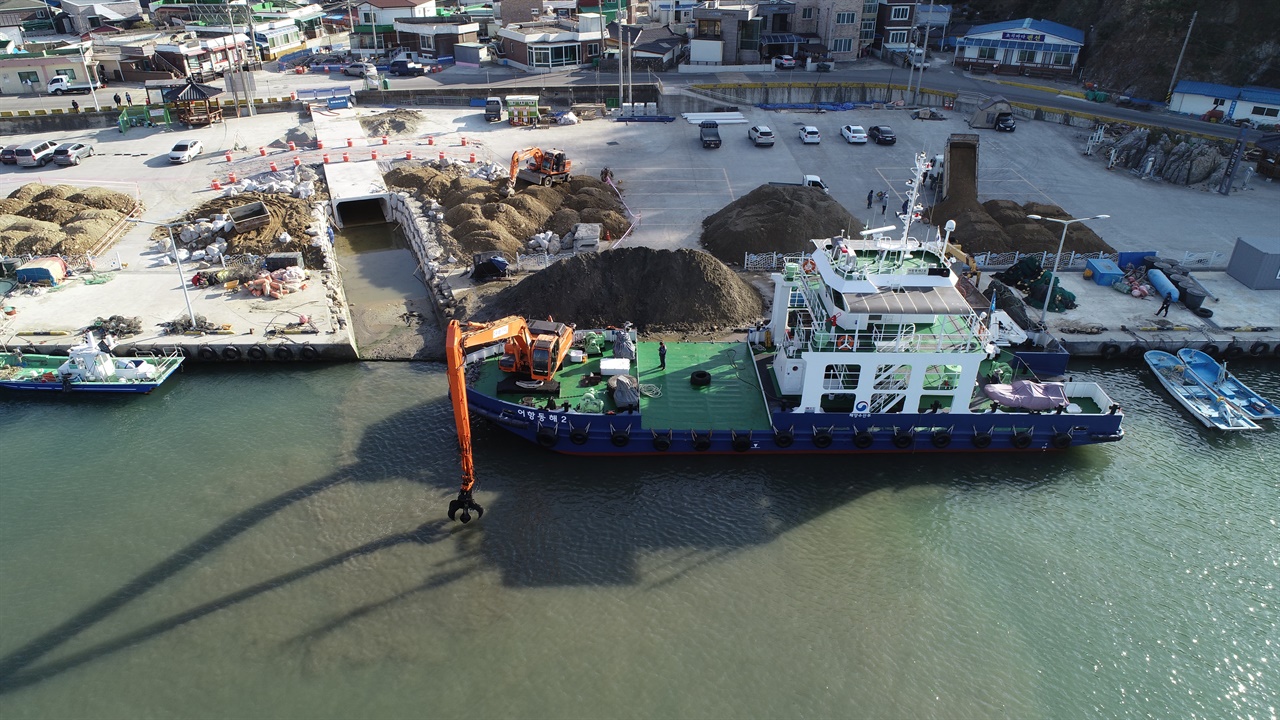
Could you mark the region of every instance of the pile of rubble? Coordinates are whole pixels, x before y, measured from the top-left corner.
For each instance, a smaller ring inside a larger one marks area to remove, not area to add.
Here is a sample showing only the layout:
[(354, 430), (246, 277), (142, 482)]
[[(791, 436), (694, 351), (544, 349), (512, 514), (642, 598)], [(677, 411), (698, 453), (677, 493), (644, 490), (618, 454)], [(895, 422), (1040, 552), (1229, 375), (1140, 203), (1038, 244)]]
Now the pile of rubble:
[(121, 221), (140, 207), (132, 196), (98, 187), (83, 188), (67, 185), (48, 186), (41, 183), (29, 183), (20, 187), (0, 202), (0, 255), (83, 255), (104, 244), (111, 233), (120, 233), (124, 227)]
[(1203, 183), (1209, 187), (1217, 187), (1225, 176), (1230, 160), (1220, 142), (1158, 131), (1154, 132), (1147, 128), (1135, 128), (1116, 138), (1105, 139), (1094, 153), (1096, 157), (1107, 158), (1114, 149), (1116, 166), (1130, 169), (1134, 174), (1181, 185), (1194, 185)]

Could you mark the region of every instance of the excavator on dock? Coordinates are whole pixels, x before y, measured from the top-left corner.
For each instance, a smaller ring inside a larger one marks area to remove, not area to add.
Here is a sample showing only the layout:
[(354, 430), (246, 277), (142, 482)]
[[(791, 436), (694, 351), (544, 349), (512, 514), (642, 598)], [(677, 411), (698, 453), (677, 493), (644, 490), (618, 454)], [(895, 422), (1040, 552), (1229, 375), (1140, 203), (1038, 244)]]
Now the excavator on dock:
[[(568, 159), (563, 151), (554, 149), (544, 152), (540, 147), (531, 147), (514, 152), (511, 160), (509, 176), (506, 185), (499, 187), (499, 194), (504, 197), (509, 196), (514, 190), (517, 178), (532, 184), (546, 186), (566, 182), (571, 178), (572, 161)], [(521, 168), (521, 161), (530, 160), (525, 166)]]
[(451, 520), (460, 519), (464, 524), (470, 522), (472, 511), (480, 518), (485, 510), (473, 499), (472, 492), (476, 481), (471, 444), (471, 433), (465, 372), (465, 356), (471, 350), (500, 342), (505, 343), (498, 365), (503, 372), (515, 374), (519, 382), (539, 383), (552, 381), (572, 346), (574, 329), (552, 320), (527, 322), (523, 317), (509, 316), (493, 322), (464, 324), (455, 319), (448, 324), (446, 339), (446, 354), (449, 386), (459, 444), (462, 480), (458, 497), (449, 503), (448, 515)]

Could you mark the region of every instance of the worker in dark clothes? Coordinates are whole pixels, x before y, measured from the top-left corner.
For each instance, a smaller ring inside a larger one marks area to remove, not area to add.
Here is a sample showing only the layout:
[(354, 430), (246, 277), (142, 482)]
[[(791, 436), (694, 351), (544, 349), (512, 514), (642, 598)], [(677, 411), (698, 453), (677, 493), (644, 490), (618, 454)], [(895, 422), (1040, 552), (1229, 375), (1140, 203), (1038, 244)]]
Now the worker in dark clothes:
[(114, 104), (118, 107), (122, 104), (122, 99), (118, 92), (113, 96)]
[(906, 215), (908, 211), (910, 200), (904, 200), (902, 207), (901, 214)]
[(887, 211), (887, 195), (881, 193), (882, 216), (885, 216)]
[(660, 342), (659, 346), (658, 351), (660, 362), (659, 369), (665, 370), (666, 366), (666, 361), (667, 349), (664, 342)]
[(869, 191), (867, 198), (867, 209), (871, 209), (872, 207), (874, 195), (874, 191)]
[(79, 105), (77, 101), (73, 99), (71, 102), (71, 107), (73, 112), (78, 112), (79, 110)]
[(1171, 293), (1166, 293), (1161, 305), (1155, 315), (1160, 317), (1162, 313), (1166, 318), (1172, 301)]

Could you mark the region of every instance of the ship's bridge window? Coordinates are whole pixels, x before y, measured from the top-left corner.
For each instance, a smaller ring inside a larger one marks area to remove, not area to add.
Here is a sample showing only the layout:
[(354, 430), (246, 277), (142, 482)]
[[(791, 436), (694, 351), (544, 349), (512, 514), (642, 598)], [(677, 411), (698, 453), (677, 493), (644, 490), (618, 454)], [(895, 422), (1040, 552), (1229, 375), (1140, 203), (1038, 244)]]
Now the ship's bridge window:
[(824, 372), (823, 387), (824, 391), (849, 391), (854, 390), (858, 387), (860, 375), (860, 365), (836, 365), (827, 365)]
[(877, 367), (873, 389), (880, 390), (903, 390), (907, 388), (910, 382), (912, 366), (901, 364), (885, 364)]

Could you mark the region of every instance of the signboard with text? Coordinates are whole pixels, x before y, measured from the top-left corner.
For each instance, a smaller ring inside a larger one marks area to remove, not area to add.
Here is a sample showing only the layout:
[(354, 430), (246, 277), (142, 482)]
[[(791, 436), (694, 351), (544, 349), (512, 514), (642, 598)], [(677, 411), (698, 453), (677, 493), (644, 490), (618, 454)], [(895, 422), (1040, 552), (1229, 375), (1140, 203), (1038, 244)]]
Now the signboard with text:
[(1004, 40), (1024, 41), (1035, 42), (1044, 42), (1046, 38), (1045, 33), (1015, 32), (1002, 32), (1000, 37)]

